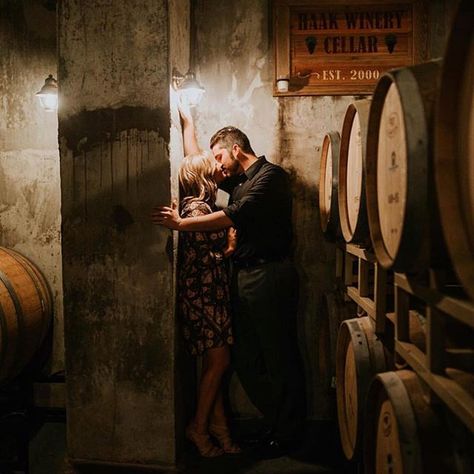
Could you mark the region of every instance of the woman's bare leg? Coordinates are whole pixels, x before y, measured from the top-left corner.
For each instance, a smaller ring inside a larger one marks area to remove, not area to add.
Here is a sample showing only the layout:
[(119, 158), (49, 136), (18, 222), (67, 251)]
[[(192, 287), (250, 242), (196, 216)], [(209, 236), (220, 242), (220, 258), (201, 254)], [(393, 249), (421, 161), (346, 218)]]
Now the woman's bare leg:
[(203, 433), (207, 432), (210, 414), (215, 404), (216, 398), (221, 386), (222, 378), (229, 365), (230, 360), (229, 349), (227, 345), (221, 347), (210, 349), (205, 352), (203, 358), (203, 365), (198, 394), (198, 401), (196, 413), (193, 422), (195, 429), (198, 433)]
[(227, 425), (227, 419), (225, 414), (223, 394), (222, 382), (217, 392), (214, 405), (211, 413), (210, 420), (212, 424), (221, 425)]
[(223, 391), (223, 385), (221, 381), (215, 400), (215, 402), (210, 417), (210, 423), (209, 430), (213, 436), (217, 439), (218, 443), (221, 447), (227, 453), (237, 454), (241, 452), (240, 447), (233, 441), (231, 436), (227, 418), (225, 413)]

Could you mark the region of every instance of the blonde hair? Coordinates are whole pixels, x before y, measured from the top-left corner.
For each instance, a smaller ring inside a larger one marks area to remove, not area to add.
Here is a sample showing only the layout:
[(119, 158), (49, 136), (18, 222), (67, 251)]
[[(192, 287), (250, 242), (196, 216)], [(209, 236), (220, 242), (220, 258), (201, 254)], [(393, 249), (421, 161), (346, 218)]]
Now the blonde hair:
[(182, 206), (193, 201), (203, 201), (212, 206), (215, 202), (217, 191), (217, 185), (214, 177), (215, 167), (214, 160), (210, 158), (207, 153), (202, 152), (195, 154), (189, 155), (184, 158), (179, 169), (178, 175), (182, 202)]

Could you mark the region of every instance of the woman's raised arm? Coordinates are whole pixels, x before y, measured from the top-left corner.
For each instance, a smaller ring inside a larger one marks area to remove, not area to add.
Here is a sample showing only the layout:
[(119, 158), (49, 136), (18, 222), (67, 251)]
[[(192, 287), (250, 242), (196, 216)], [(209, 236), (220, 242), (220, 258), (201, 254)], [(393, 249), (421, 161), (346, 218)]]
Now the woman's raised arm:
[(202, 151), (197, 141), (195, 127), (194, 122), (189, 104), (184, 102), (180, 97), (178, 105), (182, 126), (183, 139), (184, 155), (196, 154)]

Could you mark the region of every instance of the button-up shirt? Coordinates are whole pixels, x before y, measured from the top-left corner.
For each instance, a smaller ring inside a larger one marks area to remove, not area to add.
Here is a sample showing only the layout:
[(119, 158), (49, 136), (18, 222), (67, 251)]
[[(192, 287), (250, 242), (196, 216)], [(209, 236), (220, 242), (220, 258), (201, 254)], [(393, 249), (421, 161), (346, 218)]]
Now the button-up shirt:
[(259, 259), (272, 260), (284, 258), (289, 255), (292, 236), (292, 196), (290, 190), (289, 176), (281, 167), (268, 162), (263, 155), (232, 183), (233, 189), (223, 186), (223, 189), (231, 193), (230, 205), (222, 210), (233, 222), (237, 230), (237, 248), (233, 256), (233, 260), (238, 263)]

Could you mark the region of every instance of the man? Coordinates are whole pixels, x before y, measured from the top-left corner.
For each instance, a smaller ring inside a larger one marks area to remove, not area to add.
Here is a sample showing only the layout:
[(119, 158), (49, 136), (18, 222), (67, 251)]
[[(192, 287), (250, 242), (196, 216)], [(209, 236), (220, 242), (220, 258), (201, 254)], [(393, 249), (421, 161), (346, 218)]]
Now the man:
[(283, 455), (301, 432), (305, 411), (304, 385), (301, 362), (297, 346), (296, 325), (297, 297), (298, 290), (296, 270), (289, 259), (292, 236), (291, 210), (292, 202), (288, 175), (282, 168), (269, 162), (263, 157), (256, 156), (246, 135), (236, 127), (225, 127), (214, 134), (210, 141), (212, 152), (228, 182), (222, 188), (231, 194), (230, 204), (225, 209), (203, 216), (181, 219), (176, 210), (168, 207), (155, 208), (152, 218), (154, 223), (179, 231), (209, 231), (234, 226), (237, 230), (237, 247), (232, 257), (232, 300), (235, 343), (233, 350), (235, 369), (250, 399), (263, 414), (265, 422), (269, 430), (259, 447), (259, 456), (267, 458)]

